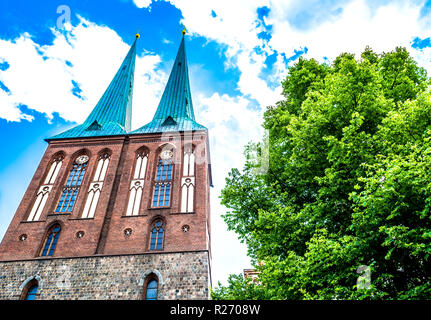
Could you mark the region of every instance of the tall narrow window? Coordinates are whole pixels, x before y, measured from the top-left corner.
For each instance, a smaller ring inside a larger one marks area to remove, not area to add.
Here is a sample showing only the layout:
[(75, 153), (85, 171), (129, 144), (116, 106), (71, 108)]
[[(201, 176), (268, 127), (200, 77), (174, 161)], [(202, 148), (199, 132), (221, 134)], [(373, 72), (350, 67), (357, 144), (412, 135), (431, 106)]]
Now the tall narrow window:
[(162, 250), (163, 248), (163, 240), (164, 232), (163, 223), (161, 220), (157, 220), (154, 224), (151, 233), (150, 250)]
[(57, 224), (50, 228), (50, 229), (48, 233), (44, 242), (40, 256), (52, 256), (54, 252), (60, 235), (60, 231), (61, 231), (60, 225)]
[(85, 173), (89, 158), (85, 155), (80, 155), (82, 156), (77, 157), (74, 163), (61, 196), (56, 210), (57, 213), (68, 213), (72, 212), (82, 181)]
[(194, 192), (195, 188), (194, 165), (195, 165), (193, 149), (191, 144), (185, 146), (184, 150), (183, 167), (183, 176), (181, 180), (181, 213), (188, 213), (193, 212), (194, 208)]
[(27, 284), (23, 290), (21, 297), (22, 300), (35, 300), (39, 287), (38, 281), (35, 279), (33, 279)]
[(184, 213), (188, 213), (193, 212), (194, 208), (194, 181), (195, 183), (194, 177), (187, 177), (182, 179), (182, 184), (181, 188), (182, 192), (181, 201), (181, 212)]
[(27, 293), (25, 301), (26, 300), (35, 300), (36, 295), (38, 290), (38, 286), (39, 285), (35, 284), (34, 285), (30, 287)]
[(136, 160), (134, 173), (133, 178), (131, 182), (130, 189), (129, 200), (127, 209), (126, 214), (128, 216), (135, 215), (139, 214), (140, 205), (144, 184), (148, 159), (148, 152), (146, 150), (138, 152)]
[(194, 174), (195, 156), (193, 152), (193, 148), (191, 144), (189, 144), (184, 147), (184, 152), (183, 171), (183, 176), (194, 176)]
[(63, 158), (64, 158), (62, 154), (55, 156), (53, 160), (50, 164), (49, 169), (44, 181), (43, 185), (41, 185), (36, 195), (35, 201), (28, 217), (27, 216), (27, 221), (38, 221), (46, 204), (48, 198), (59, 172), (63, 162)]
[(110, 159), (109, 153), (103, 153), (98, 160), (97, 166), (94, 178), (89, 187), (87, 198), (82, 215), (82, 218), (93, 218), (95, 213), (101, 191), (106, 174)]
[(157, 300), (158, 288), (158, 282), (157, 278), (153, 275), (150, 275), (148, 279), (147, 278), (147, 282), (145, 290), (144, 289), (145, 295), (144, 293), (145, 300)]
[(45, 185), (54, 183), (56, 178), (57, 177), (63, 161), (63, 156), (61, 155), (57, 157), (56, 157), (52, 163), (51, 164), (50, 169), (45, 179), (44, 183)]
[(173, 167), (173, 149), (164, 149), (161, 153), (156, 172), (155, 182), (153, 196), (153, 200), (152, 207), (169, 207), (170, 205), (172, 183)]

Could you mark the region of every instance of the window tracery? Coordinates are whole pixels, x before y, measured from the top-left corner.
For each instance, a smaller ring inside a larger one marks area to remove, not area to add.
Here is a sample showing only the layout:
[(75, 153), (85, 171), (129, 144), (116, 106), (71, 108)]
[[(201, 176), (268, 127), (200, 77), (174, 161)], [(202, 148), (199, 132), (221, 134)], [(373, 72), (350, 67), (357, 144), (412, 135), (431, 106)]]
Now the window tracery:
[(56, 213), (69, 213), (73, 210), (77, 196), (81, 186), (83, 178), (85, 174), (89, 159), (87, 155), (81, 155), (76, 158), (74, 162), (66, 183), (64, 187), (58, 204), (56, 209)]
[(167, 146), (160, 152), (159, 156), (154, 185), (153, 199), (152, 203), (152, 207), (168, 207), (170, 206), (173, 170), (174, 165), (173, 162), (173, 146)]
[(139, 213), (140, 206), (145, 179), (146, 170), (148, 159), (148, 153), (146, 150), (142, 150), (137, 153), (133, 178), (130, 185), (129, 198), (126, 214), (127, 216), (138, 215)]
[(108, 167), (110, 160), (110, 154), (105, 152), (99, 156), (98, 160), (95, 174), (93, 180), (90, 184), (88, 191), (86, 202), (82, 214), (81, 218), (93, 218), (95, 213), (98, 202)]
[(27, 218), (27, 221), (37, 221), (39, 220), (47, 201), (62, 165), (64, 157), (62, 154), (58, 154), (58, 155), (54, 157), (50, 164), (50, 167), (42, 185), (40, 186), (36, 195), (36, 198), (34, 202), (31, 210)]
[(183, 168), (183, 175), (181, 181), (181, 213), (189, 213), (194, 211), (194, 201), (195, 179), (194, 174), (195, 168), (194, 170), (195, 164), (195, 156), (193, 151), (193, 147), (190, 143), (184, 147)]
[(163, 250), (164, 229), (164, 225), (162, 220), (158, 219), (153, 224), (152, 230), (151, 231), (150, 250)]
[(40, 256), (51, 256), (53, 255), (57, 245), (61, 230), (61, 228), (59, 224), (55, 224), (55, 225), (51, 227), (45, 239), (44, 244), (41, 251)]

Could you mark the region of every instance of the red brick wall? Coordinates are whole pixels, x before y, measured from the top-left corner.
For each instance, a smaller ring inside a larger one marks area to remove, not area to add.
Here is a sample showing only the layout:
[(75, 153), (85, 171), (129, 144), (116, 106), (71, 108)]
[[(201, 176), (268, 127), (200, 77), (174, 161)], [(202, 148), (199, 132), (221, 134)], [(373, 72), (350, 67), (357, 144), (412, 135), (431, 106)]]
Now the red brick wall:
[[(149, 252), (150, 225), (156, 217), (161, 217), (165, 222), (164, 252), (204, 250), (210, 250), (206, 229), (209, 224), (209, 199), (208, 138), (205, 132), (198, 132), (191, 141), (198, 152), (203, 153), (203, 158), (195, 166), (195, 209), (193, 213), (180, 214), (180, 184), (182, 172), (182, 159), (184, 143), (184, 137), (176, 136), (170, 143), (176, 146), (178, 160), (175, 164), (171, 200), (171, 207), (164, 209), (151, 209), (151, 203), (158, 152), (164, 143), (160, 134), (154, 134), (120, 137), (73, 139), (50, 142), (46, 151), (0, 245), (0, 260), (12, 260), (29, 259), (38, 257), (47, 229), (55, 222), (60, 223), (62, 229), (54, 256), (59, 257), (87, 256), (96, 254), (124, 254)], [(76, 155), (84, 150), (90, 158), (86, 171), (72, 214), (54, 214), (64, 185)], [(136, 158), (136, 150), (144, 146), (150, 150), (141, 205), (138, 216), (125, 217), (126, 213), (130, 186)], [(48, 170), (48, 166), (53, 156), (60, 150), (66, 155), (63, 164), (39, 221), (33, 222), (26, 221), (38, 191)], [(95, 214), (93, 219), (81, 219), (88, 189), (96, 170), (97, 156), (103, 149), (108, 149), (112, 152), (109, 165)], [(127, 237), (123, 234), (126, 228), (132, 229), (132, 235)], [(186, 233), (182, 231), (182, 225), (187, 225), (191, 228)], [(77, 231), (84, 231), (85, 235), (81, 238), (76, 237)], [(26, 241), (18, 241), (21, 234), (27, 234)]]

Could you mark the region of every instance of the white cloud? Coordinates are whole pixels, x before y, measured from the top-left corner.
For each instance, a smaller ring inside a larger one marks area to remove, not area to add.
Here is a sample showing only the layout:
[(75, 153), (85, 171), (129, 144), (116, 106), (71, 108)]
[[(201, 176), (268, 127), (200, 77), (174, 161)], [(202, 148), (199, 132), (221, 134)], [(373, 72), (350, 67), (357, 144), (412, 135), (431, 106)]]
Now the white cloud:
[(21, 119), (25, 119), (30, 121), (33, 120), (33, 117), (29, 115), (23, 114), (17, 107), (17, 103), (13, 101), (13, 100), (10, 94), (5, 91), (1, 90), (0, 91), (0, 117), (8, 121), (20, 121)]
[[(9, 94), (0, 89), (0, 98), (2, 105), (0, 112), (0, 117), (13, 121), (31, 118), (16, 108), (21, 104), (45, 114), (51, 119), (53, 112), (58, 112), (64, 119), (80, 123), (87, 117), (102, 95), (120, 66), (131, 45), (126, 44), (114, 30), (104, 26), (99, 26), (80, 17), (80, 23), (76, 26), (69, 26), (69, 31), (63, 33), (52, 29), (55, 37), (51, 45), (41, 46), (33, 41), (31, 36), (25, 33), (13, 41), (0, 40), (0, 58), (9, 64), (9, 68), (0, 72), (0, 80), (10, 90)], [(137, 56), (135, 74), (135, 86), (140, 90), (134, 90), (133, 104), (134, 120), (133, 124), (135, 128), (143, 124), (142, 120), (148, 118), (148, 111), (157, 105), (157, 95), (161, 92), (167, 74), (155, 71), (160, 61), (160, 56), (147, 52)], [(81, 90), (82, 99), (74, 95), (72, 91), (74, 87), (72, 81), (76, 82)]]
[(274, 2), (275, 8), (270, 12), (268, 22), (273, 24), (273, 35), (269, 43), (272, 48), (280, 52), (291, 53), (299, 46), (308, 48), (307, 57), (312, 57), (322, 61), (324, 56), (333, 59), (342, 52), (361, 53), (366, 45), (370, 45), (375, 52), (389, 51), (400, 45), (411, 49), (410, 42), (414, 37), (424, 34), (422, 23), (419, 18), (421, 6), (415, 3), (403, 2), (395, 2), (373, 9), (363, 0), (355, 0), (344, 6), (340, 14), (312, 28), (303, 30), (297, 28), (284, 19), (285, 8), (280, 7), (280, 2)]
[[(258, 27), (257, 18), (257, 8), (270, 4), (267, 0), (252, 1), (244, 0), (234, 1), (224, 0), (220, 0), (216, 2), (202, 1), (197, 2), (192, 0), (171, 0), (170, 2), (181, 10), (184, 18), (183, 22), (186, 26), (188, 31), (193, 35), (200, 35), (228, 46), (226, 53), (227, 62), (226, 63), (227, 67), (237, 67), (241, 73), (238, 87), (242, 94), (251, 98), (256, 99), (262, 108), (281, 99), (279, 89), (271, 89), (265, 81), (258, 76), (265, 66), (265, 55), (259, 55), (255, 53), (254, 48), (259, 47), (263, 49), (267, 54), (273, 52), (268, 48), (263, 48), (263, 41), (258, 38), (258, 33), (262, 31), (262, 26)], [(213, 10), (217, 16), (214, 19), (211, 15)]]
[(226, 225), (221, 216), (226, 213), (226, 208), (220, 204), (219, 196), (225, 184), (225, 178), (233, 167), (242, 168), (244, 163), (243, 148), (250, 141), (259, 141), (263, 135), (263, 130), (260, 124), (262, 120), (262, 110), (255, 110), (248, 108), (250, 101), (243, 97), (231, 97), (225, 94), (215, 93), (209, 97), (198, 93), (195, 103), (196, 118), (209, 129), (213, 181), (214, 187), (211, 191), (212, 248), (213, 264), (213, 287), (220, 281), (226, 285), (227, 275), (240, 273), (245, 268), (250, 268), (250, 261), (246, 254), (246, 246), (238, 241), (237, 235), (232, 232), (227, 231)]
[[(426, 38), (430, 36), (429, 31), (431, 21), (425, 17), (421, 17), (421, 10), (424, 4), (422, 0), (408, 1), (377, 2), (364, 0), (319, 2), (315, 0), (299, 1), (264, 0), (254, 1), (241, 0), (235, 1), (224, 0), (214, 1), (170, 0), (169, 2), (181, 10), (184, 24), (191, 35), (199, 35), (226, 45), (227, 66), (238, 67), (241, 72), (239, 87), (242, 94), (253, 96), (262, 107), (276, 102), (279, 98), (280, 88), (273, 88), (258, 75), (265, 66), (264, 61), (266, 56), (275, 52), (283, 53), (288, 57), (293, 56), (296, 49), (308, 47), (307, 57), (323, 61), (324, 56), (331, 60), (343, 52), (359, 54), (369, 44), (375, 52), (391, 51), (397, 46), (405, 46), (415, 59), (431, 73), (431, 64), (427, 50), (418, 50), (411, 48), (410, 43), (416, 37)], [(257, 9), (264, 6), (270, 7), (269, 16), (264, 18), (266, 25), (272, 25), (271, 38), (266, 44), (257, 36), (263, 29), (257, 25)], [(286, 75), (286, 67), (279, 54), (271, 79), (272, 83), (280, 82)], [(299, 27), (295, 24), (302, 15), (302, 21), (308, 21), (308, 27)], [(264, 51), (258, 58), (253, 49), (258, 47)], [(214, 10), (216, 17), (211, 17)]]
[(138, 8), (148, 8), (151, 4), (152, 0), (133, 0), (133, 1)]
[[(268, 0), (251, 1), (245, 0), (232, 1), (228, 0), (210, 1), (176, 0), (170, 0), (169, 2), (181, 10), (183, 17), (182, 21), (186, 27), (189, 34), (194, 35), (200, 35), (219, 43), (227, 45), (226, 58), (226, 64), (227, 68), (236, 67), (241, 71), (240, 79), (238, 87), (242, 94), (256, 100), (263, 107), (274, 103), (281, 99), (280, 92), (280, 88), (272, 89), (268, 86), (267, 82), (259, 77), (260, 73), (265, 66), (265, 56), (261, 55), (257, 55), (254, 51), (255, 47), (262, 47), (263, 42), (258, 37), (258, 33), (263, 30), (262, 26), (258, 27), (257, 18), (257, 8), (270, 4)], [(269, 47), (262, 49), (268, 54), (274, 53)], [(212, 12), (215, 12), (216, 17), (212, 17)]]

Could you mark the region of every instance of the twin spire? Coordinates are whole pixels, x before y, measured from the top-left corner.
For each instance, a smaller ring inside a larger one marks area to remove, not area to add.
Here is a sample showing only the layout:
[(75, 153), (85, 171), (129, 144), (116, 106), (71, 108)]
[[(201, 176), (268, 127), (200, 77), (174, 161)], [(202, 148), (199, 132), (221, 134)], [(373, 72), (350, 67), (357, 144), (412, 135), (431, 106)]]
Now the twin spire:
[(105, 92), (84, 123), (45, 140), (102, 136), (108, 136), (130, 134), (136, 134), (175, 131), (207, 130), (205, 127), (195, 122), (189, 80), (185, 46), (184, 40), (185, 30), (182, 31), (183, 35), (177, 55), (167, 84), (153, 119), (150, 123), (136, 130), (131, 132), (131, 120), (134, 74), (136, 55), (136, 42), (140, 35), (136, 33), (136, 38), (122, 64)]

